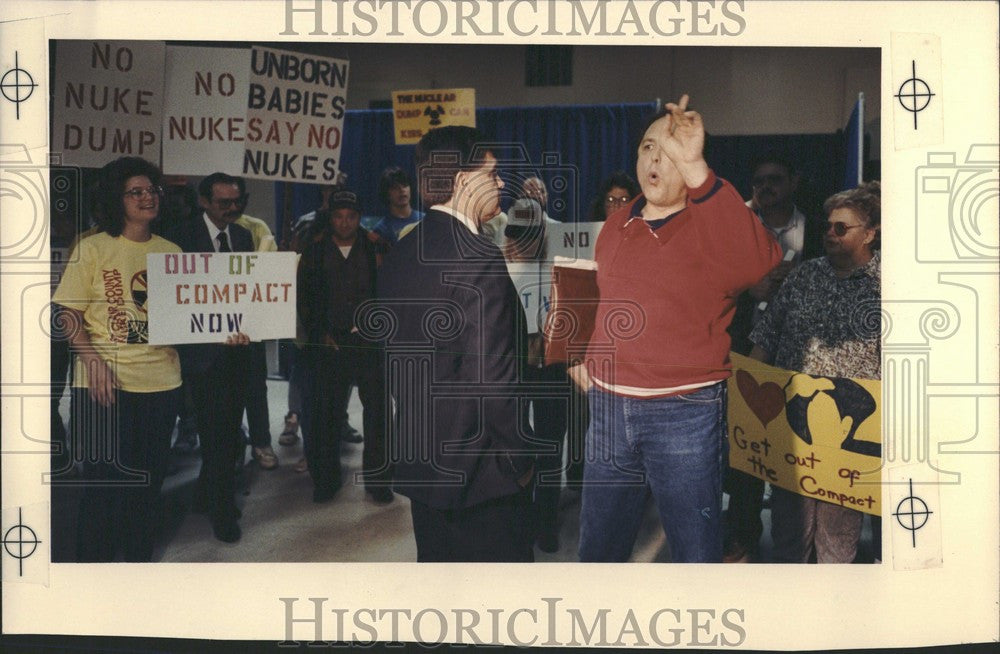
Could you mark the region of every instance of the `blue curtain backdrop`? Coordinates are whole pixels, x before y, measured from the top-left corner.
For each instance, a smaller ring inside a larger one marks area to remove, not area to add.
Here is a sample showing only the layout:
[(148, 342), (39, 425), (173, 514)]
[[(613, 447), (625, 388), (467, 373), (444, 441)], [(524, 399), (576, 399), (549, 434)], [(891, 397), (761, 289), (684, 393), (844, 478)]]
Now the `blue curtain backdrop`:
[[(547, 184), (550, 192), (549, 213), (553, 218), (567, 222), (588, 220), (590, 205), (602, 180), (619, 168), (634, 176), (635, 145), (646, 116), (654, 111), (655, 103), (629, 104), (486, 108), (477, 109), (477, 126), (493, 143), (507, 184), (502, 204), (505, 209), (516, 197), (520, 180), (537, 173)], [(717, 174), (733, 183), (745, 197), (749, 197), (750, 166), (754, 158), (766, 152), (781, 154), (799, 168), (802, 179), (797, 200), (802, 209), (816, 214), (824, 198), (837, 191), (843, 172), (844, 140), (836, 134), (717, 136), (709, 135), (706, 142), (706, 159)], [(383, 210), (377, 196), (378, 178), (384, 167), (398, 165), (415, 179), (414, 146), (397, 146), (394, 141), (392, 110), (355, 110), (346, 112), (340, 168), (348, 175), (348, 185), (359, 193), (366, 216), (380, 216)], [(285, 217), (294, 218), (316, 208), (320, 202), (319, 185), (277, 183), (275, 191), (276, 227), (280, 235)], [(414, 203), (420, 204), (414, 181)]]
[(809, 216), (820, 216), (824, 199), (840, 190), (844, 164), (844, 138), (838, 133), (820, 134), (803, 134), (714, 136), (709, 134), (706, 140), (705, 159), (717, 175), (731, 182), (744, 198), (750, 199), (753, 161), (763, 155), (770, 154), (777, 155), (789, 161), (799, 171), (800, 179), (795, 199), (797, 205)]
[[(507, 207), (517, 194), (517, 181), (531, 174), (538, 174), (550, 186), (550, 215), (565, 222), (588, 219), (589, 204), (602, 180), (615, 170), (624, 169), (634, 174), (634, 133), (640, 129), (643, 119), (655, 109), (654, 103), (581, 106), (480, 108), (476, 110), (477, 126), (497, 147), (498, 158), (504, 161), (505, 188), (503, 206)], [(401, 166), (415, 181), (414, 146), (396, 146), (394, 139), (392, 110), (353, 110), (346, 112), (340, 169), (348, 175), (348, 185), (360, 195), (365, 214), (374, 216), (383, 213), (377, 192), (379, 174), (389, 165)], [(275, 195), (276, 224), (280, 234), (284, 216), (296, 217), (316, 208), (320, 202), (319, 185), (276, 183)], [(414, 183), (414, 203), (419, 201)]]

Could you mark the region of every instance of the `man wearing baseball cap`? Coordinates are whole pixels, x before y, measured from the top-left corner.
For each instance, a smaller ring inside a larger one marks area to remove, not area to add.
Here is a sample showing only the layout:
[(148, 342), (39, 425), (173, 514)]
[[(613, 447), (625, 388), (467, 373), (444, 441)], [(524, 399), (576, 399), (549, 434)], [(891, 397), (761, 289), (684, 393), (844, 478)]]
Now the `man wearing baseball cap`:
[(382, 357), (378, 345), (363, 338), (355, 325), (355, 313), (358, 306), (375, 295), (377, 269), (380, 262), (374, 243), (360, 226), (361, 207), (356, 194), (346, 188), (331, 195), (328, 210), (316, 212), (317, 226), (322, 226), (320, 236), (304, 248), (298, 271), (298, 310), (307, 338), (305, 353), (313, 380), (308, 403), (305, 454), (314, 484), (313, 501), (320, 503), (332, 499), (341, 485), (339, 427), (335, 409), (345, 404), (353, 383), (357, 385), (363, 408), (364, 453), (363, 462), (365, 489), (373, 501), (382, 504), (392, 502), (393, 496), (389, 486), (391, 474), (385, 454), (385, 430), (386, 406)]

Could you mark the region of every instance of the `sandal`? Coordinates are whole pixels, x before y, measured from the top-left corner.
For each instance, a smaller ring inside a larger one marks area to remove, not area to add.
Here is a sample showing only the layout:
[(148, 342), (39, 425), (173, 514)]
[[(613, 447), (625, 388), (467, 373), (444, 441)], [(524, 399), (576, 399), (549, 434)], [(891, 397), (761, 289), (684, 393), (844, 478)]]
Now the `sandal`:
[(252, 447), (252, 456), (257, 462), (261, 469), (268, 470), (272, 470), (278, 467), (279, 463), (277, 456), (270, 446)]
[(306, 458), (303, 457), (294, 465), (293, 470), (298, 473), (304, 473), (308, 471), (308, 464)]
[(278, 443), (283, 446), (293, 446), (299, 439), (298, 433), (299, 425), (298, 415), (294, 412), (289, 412), (285, 417), (285, 425), (283, 430), (278, 439)]

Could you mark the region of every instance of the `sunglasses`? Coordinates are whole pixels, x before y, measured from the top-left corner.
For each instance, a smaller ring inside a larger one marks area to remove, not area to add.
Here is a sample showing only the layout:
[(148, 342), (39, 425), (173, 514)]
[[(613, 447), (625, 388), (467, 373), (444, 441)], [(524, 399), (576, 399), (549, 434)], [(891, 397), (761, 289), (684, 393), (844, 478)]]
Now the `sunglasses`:
[(836, 236), (843, 236), (851, 229), (859, 227), (865, 227), (862, 225), (849, 225), (840, 221), (834, 222), (827, 222), (827, 231), (832, 230)]

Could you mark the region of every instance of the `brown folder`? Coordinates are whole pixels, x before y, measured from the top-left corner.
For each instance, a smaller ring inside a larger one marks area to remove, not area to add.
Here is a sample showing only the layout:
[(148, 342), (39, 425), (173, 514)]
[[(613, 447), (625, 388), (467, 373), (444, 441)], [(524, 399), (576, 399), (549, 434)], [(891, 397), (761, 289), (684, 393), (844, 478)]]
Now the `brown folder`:
[(550, 307), (544, 326), (545, 348), (545, 365), (560, 363), (569, 365), (584, 358), (593, 330), (599, 298), (596, 276), (597, 270), (596, 262), (588, 260), (570, 259), (556, 256), (553, 263)]

